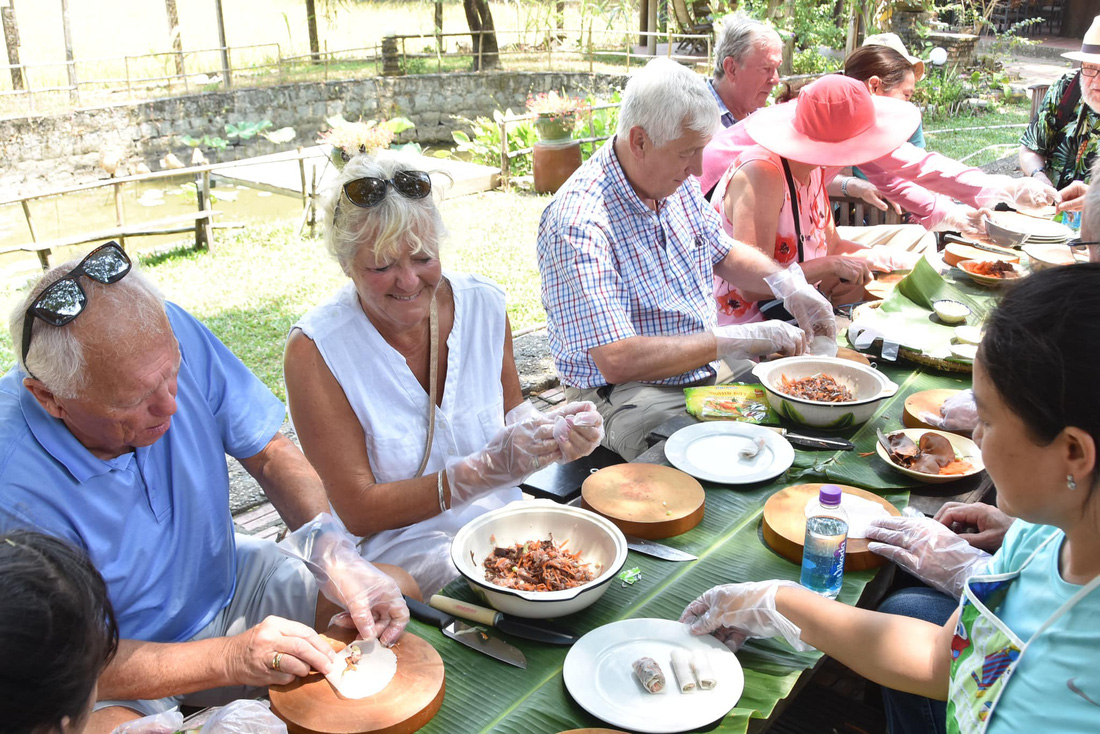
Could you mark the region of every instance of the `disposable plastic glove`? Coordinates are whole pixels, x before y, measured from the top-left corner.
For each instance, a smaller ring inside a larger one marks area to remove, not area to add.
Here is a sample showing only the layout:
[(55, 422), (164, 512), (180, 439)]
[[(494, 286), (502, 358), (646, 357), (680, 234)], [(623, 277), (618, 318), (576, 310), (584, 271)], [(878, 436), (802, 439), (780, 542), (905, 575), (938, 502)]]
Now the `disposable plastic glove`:
[(886, 246), (874, 246), (866, 253), (865, 258), (872, 270), (883, 272), (908, 271), (914, 268), (923, 255), (919, 252), (913, 252)]
[(334, 516), (327, 512), (320, 514), (281, 541), (278, 546), (286, 553), (304, 561), (316, 578), (325, 597), (347, 610), (346, 614), (337, 615), (332, 622), (344, 627), (355, 628), (363, 640), (377, 639), (388, 648), (400, 637), (409, 619), (409, 613), (397, 583), (359, 555), (352, 537)]
[(993, 176), (994, 185), (986, 188), (974, 199), (982, 206), (992, 208), (1002, 202), (1019, 211), (1037, 211), (1058, 203), (1062, 200), (1059, 192), (1051, 186), (1034, 178), (1013, 178), (1006, 176)]
[(547, 416), (554, 419), (553, 435), (562, 454), (562, 463), (570, 462), (589, 454), (599, 445), (604, 436), (603, 419), (592, 402), (585, 401), (568, 403), (549, 412)]
[(924, 412), (917, 416), (919, 420), (934, 427), (949, 431), (960, 431), (970, 433), (978, 426), (978, 415), (973, 393), (970, 388), (948, 398), (942, 403), (939, 414)]
[(836, 323), (831, 304), (812, 285), (808, 284), (800, 267), (796, 263), (763, 279), (777, 297), (783, 301), (786, 308), (811, 340), (816, 337), (826, 337), (835, 342), (837, 332)]
[(986, 567), (992, 556), (974, 547), (941, 523), (927, 517), (889, 517), (872, 520), (866, 530), (866, 536), (873, 541), (868, 544), (869, 550), (894, 562), (924, 582), (955, 598), (960, 598), (964, 581)]
[(680, 618), (680, 622), (689, 625), (691, 633), (698, 635), (712, 633), (732, 650), (736, 652), (747, 638), (766, 638), (781, 636), (797, 651), (807, 651), (813, 648), (801, 641), (801, 629), (778, 612), (775, 605), (776, 590), (781, 586), (798, 587), (794, 582), (774, 580), (723, 585), (711, 588), (688, 605)]
[(992, 210), (987, 208), (976, 209), (960, 204), (949, 210), (943, 219), (936, 227), (936, 231), (954, 231), (966, 238), (971, 239), (981, 238), (985, 236), (986, 232), (984, 220), (993, 216)]
[(786, 356), (795, 356), (805, 352), (807, 345), (805, 333), (796, 326), (777, 320), (715, 327), (713, 332), (716, 338), (718, 357), (724, 359), (738, 359), (758, 357), (778, 352)]
[(525, 401), (505, 415), (506, 426), (494, 436), (484, 448), (465, 457), (453, 460), (446, 466), (446, 475), (450, 493), (452, 508), (491, 491), (516, 486), (537, 470), (563, 458), (563, 453), (555, 436), (555, 419), (541, 413)]

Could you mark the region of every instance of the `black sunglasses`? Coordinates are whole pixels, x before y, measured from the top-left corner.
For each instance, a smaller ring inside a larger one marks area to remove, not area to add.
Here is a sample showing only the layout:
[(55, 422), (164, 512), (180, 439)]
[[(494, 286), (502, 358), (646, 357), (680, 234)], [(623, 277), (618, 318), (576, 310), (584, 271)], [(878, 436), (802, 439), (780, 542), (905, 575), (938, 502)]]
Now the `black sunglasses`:
[(59, 327), (73, 321), (87, 306), (87, 295), (78, 280), (79, 276), (84, 275), (102, 284), (111, 284), (119, 281), (132, 269), (131, 261), (118, 243), (113, 241), (96, 248), (90, 253), (74, 268), (43, 290), (27, 310), (24, 320), (22, 342), (22, 359), (25, 366), (31, 342), (34, 318), (38, 318), (55, 327)]
[[(344, 184), (343, 193), (351, 203), (360, 208), (371, 208), (380, 204), (385, 197), (387, 188), (391, 187), (405, 198), (420, 199), (427, 197), (431, 192), (432, 186), (429, 174), (423, 171), (405, 170), (396, 172), (391, 180), (374, 177), (365, 177), (351, 180)], [(340, 201), (338, 198), (335, 210), (338, 211)]]

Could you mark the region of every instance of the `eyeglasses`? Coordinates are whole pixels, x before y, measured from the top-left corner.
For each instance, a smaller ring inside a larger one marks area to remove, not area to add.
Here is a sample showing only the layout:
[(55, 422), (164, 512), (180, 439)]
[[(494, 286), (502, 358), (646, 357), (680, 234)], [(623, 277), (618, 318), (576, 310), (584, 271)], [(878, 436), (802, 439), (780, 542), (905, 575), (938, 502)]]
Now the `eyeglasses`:
[(1082, 76), (1087, 78), (1091, 78), (1097, 76), (1097, 74), (1100, 74), (1100, 68), (1096, 67), (1088, 67), (1082, 66), (1080, 71)]
[(111, 284), (119, 281), (131, 270), (132, 262), (117, 242), (112, 241), (97, 248), (90, 253), (74, 268), (43, 290), (27, 310), (24, 320), (22, 343), (22, 360), (25, 365), (31, 342), (34, 317), (38, 318), (55, 327), (63, 326), (74, 320), (87, 307), (88, 298), (78, 280), (79, 276), (84, 275), (102, 284)]
[[(351, 203), (360, 208), (371, 208), (380, 204), (385, 197), (387, 188), (392, 186), (396, 192), (409, 199), (423, 199), (431, 193), (432, 186), (429, 174), (423, 171), (405, 170), (396, 172), (391, 180), (374, 177), (365, 177), (349, 181), (343, 185), (343, 193)], [(340, 200), (338, 198), (334, 215), (334, 220), (339, 207)]]

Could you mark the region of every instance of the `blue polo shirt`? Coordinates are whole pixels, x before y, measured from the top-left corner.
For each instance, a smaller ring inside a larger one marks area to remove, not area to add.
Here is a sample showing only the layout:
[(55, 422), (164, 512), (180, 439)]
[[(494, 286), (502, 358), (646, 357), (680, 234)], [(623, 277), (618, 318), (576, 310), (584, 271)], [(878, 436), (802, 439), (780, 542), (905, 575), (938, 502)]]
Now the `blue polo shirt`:
[(23, 372), (15, 367), (0, 379), (0, 531), (26, 527), (65, 539), (85, 550), (106, 581), (123, 638), (160, 642), (184, 642), (204, 627), (233, 597), (236, 575), (235, 546), (225, 454), (243, 458), (255, 455), (273, 438), (284, 420), (285, 407), (206, 327), (171, 302), (165, 307), (183, 357), (178, 378), (177, 410), (170, 428), (158, 442), (110, 460), (100, 460), (79, 443), (62, 422), (50, 416), (22, 385)]

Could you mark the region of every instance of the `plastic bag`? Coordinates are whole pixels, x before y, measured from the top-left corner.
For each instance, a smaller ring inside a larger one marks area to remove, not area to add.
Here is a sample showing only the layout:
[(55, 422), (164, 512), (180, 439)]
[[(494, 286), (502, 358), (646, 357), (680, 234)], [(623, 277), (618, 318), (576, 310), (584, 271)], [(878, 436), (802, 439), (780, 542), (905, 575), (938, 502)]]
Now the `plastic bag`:
[(183, 728), (184, 718), (177, 708), (169, 711), (147, 716), (124, 723), (114, 729), (113, 734), (173, 734)]
[(690, 414), (701, 420), (732, 420), (751, 423), (775, 425), (779, 425), (779, 416), (769, 405), (763, 386), (759, 384), (743, 384), (737, 383), (684, 389), (686, 408)]
[(216, 710), (212, 714), (198, 730), (199, 734), (287, 734), (288, 730), (285, 724), (272, 713), (265, 702), (254, 700), (238, 700)]

